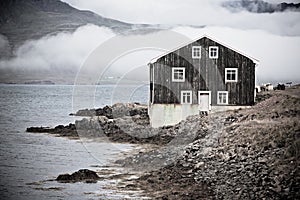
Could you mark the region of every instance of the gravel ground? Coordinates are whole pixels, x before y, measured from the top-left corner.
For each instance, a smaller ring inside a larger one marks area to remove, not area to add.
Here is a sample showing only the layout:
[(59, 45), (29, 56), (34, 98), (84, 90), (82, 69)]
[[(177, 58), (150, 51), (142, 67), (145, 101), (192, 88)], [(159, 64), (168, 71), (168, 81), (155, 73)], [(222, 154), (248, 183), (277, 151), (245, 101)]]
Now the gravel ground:
[[(144, 172), (144, 175), (128, 184), (132, 187), (142, 188), (147, 196), (157, 199), (300, 199), (300, 178), (299, 173), (300, 139), (300, 126), (299, 122), (300, 112), (300, 86), (281, 91), (274, 91), (258, 94), (261, 101), (251, 108), (212, 114), (207, 117), (193, 116), (173, 128), (175, 137), (184, 132), (188, 134), (193, 133), (197, 134), (194, 140), (183, 148), (174, 161), (161, 166), (161, 168)], [(159, 151), (155, 150), (145, 153), (141, 153), (123, 160), (123, 166), (138, 166), (142, 163), (152, 164), (153, 159), (148, 159), (150, 154), (156, 153), (154, 157), (159, 156)]]

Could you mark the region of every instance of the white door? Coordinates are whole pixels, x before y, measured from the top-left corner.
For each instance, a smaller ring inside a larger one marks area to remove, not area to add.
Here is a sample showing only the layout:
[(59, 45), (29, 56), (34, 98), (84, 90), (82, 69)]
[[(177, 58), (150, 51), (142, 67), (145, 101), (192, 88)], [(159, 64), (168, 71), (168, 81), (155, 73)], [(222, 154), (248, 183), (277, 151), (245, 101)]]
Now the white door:
[(199, 110), (202, 111), (207, 111), (211, 110), (211, 92), (209, 91), (199, 91), (198, 94), (199, 98), (198, 96), (199, 104)]

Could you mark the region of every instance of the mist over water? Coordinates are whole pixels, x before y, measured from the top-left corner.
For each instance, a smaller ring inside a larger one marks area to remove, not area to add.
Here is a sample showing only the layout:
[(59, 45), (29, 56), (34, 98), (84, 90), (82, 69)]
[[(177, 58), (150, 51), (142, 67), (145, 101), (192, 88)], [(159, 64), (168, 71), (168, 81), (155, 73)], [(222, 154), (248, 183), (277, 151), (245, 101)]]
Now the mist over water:
[[(73, 84), (77, 74), (83, 64), (90, 54), (100, 45), (104, 42), (109, 40), (115, 36), (113, 32), (107, 28), (103, 28), (92, 25), (80, 28), (73, 34), (62, 33), (55, 36), (48, 36), (39, 40), (27, 42), (17, 50), (14, 57), (7, 60), (0, 60), (0, 81), (6, 83), (11, 82), (18, 83), (22, 83), (34, 80), (48, 80), (60, 84)], [(275, 34), (262, 30), (245, 30), (233, 28), (213, 26), (202, 28), (194, 28), (187, 26), (181, 26), (169, 30), (181, 34), (194, 40), (205, 34), (233, 48), (259, 60), (259, 66), (257, 71), (258, 83), (272, 82), (276, 83), (281, 82), (293, 81), (295, 83), (300, 82), (299, 77), (296, 75), (300, 73), (297, 63), (300, 63), (300, 57), (297, 55), (300, 50), (300, 36), (283, 36)], [(137, 67), (136, 64), (145, 66), (143, 75), (148, 72), (147, 65), (151, 59), (162, 54), (161, 50), (150, 54), (146, 51), (140, 50), (139, 52), (131, 53), (120, 58), (110, 67), (114, 70), (110, 77), (119, 77), (132, 68)], [(148, 76), (141, 76), (139, 71), (134, 78), (143, 81), (148, 81)], [(104, 68), (108, 66), (100, 66), (95, 63), (95, 71), (99, 68)], [(84, 82), (88, 82), (89, 73), (87, 74)], [(140, 35), (135, 36), (140, 38)], [(113, 52), (113, 49), (108, 50)], [(101, 59), (101, 54), (98, 58)]]

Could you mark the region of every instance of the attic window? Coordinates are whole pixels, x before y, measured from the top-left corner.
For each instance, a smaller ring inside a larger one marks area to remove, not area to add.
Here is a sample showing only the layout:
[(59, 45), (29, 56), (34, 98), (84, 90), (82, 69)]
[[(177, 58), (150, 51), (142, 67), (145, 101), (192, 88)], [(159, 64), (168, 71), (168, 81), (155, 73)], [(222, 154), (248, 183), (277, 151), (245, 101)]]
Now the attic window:
[(185, 80), (185, 68), (181, 67), (173, 67), (172, 70), (172, 81), (175, 82), (184, 82)]
[(181, 91), (181, 104), (191, 104), (192, 102), (192, 91)]
[(192, 49), (192, 58), (194, 59), (201, 58), (201, 46), (193, 46)]
[(217, 59), (218, 57), (218, 47), (216, 46), (210, 46), (209, 49), (209, 58), (213, 59)]
[(225, 68), (225, 82), (237, 82), (238, 80), (238, 69), (236, 68)]
[(217, 103), (221, 105), (225, 105), (228, 104), (228, 91), (218, 91), (217, 96), (218, 100), (217, 98)]

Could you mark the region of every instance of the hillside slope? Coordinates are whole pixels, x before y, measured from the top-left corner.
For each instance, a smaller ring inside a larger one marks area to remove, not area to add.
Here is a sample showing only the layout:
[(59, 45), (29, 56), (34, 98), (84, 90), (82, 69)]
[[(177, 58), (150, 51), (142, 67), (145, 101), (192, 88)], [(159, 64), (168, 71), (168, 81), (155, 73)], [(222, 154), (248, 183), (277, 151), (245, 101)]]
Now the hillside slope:
[(27, 40), (40, 38), (48, 34), (52, 34), (63, 31), (71, 32), (75, 30), (79, 27), (90, 23), (91, 24), (108, 27), (116, 31), (125, 30), (131, 28), (131, 24), (126, 23), (100, 16), (90, 11), (85, 11), (76, 9), (65, 3), (58, 0), (2, 0), (0, 3), (0, 34), (6, 36), (12, 48), (12, 49), (20, 45)]
[[(266, 99), (249, 109), (239, 110), (212, 114), (207, 117), (193, 116), (180, 123), (185, 127), (186, 134), (198, 133), (197, 139), (186, 147), (176, 162), (161, 169), (147, 173), (135, 181), (128, 184), (129, 188), (136, 184), (146, 191), (146, 195), (161, 199), (300, 199), (300, 172), (299, 168), (300, 156), (300, 85), (283, 91), (274, 91), (260, 94), (260, 99)], [(140, 154), (128, 160), (124, 164), (137, 163), (143, 156)], [(147, 163), (150, 167), (152, 161), (148, 159)]]

